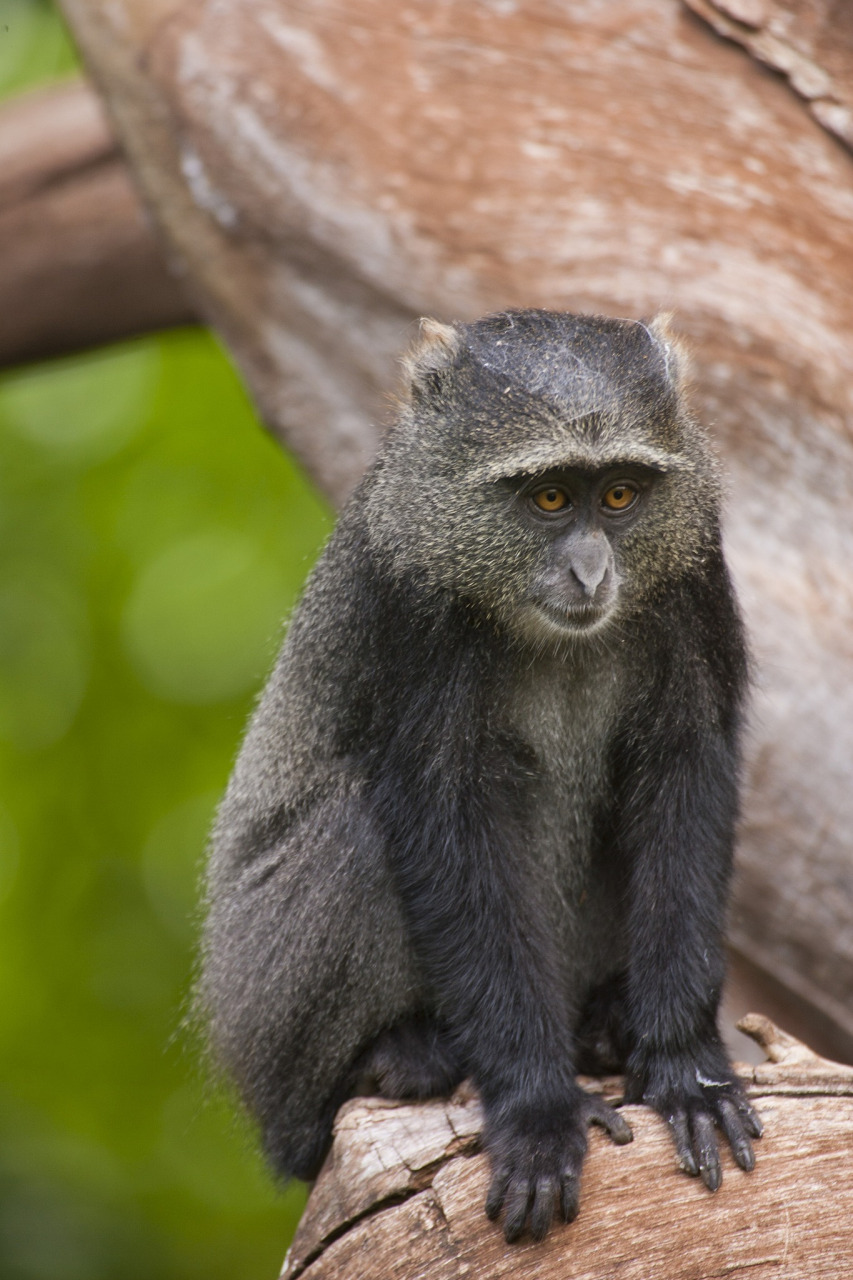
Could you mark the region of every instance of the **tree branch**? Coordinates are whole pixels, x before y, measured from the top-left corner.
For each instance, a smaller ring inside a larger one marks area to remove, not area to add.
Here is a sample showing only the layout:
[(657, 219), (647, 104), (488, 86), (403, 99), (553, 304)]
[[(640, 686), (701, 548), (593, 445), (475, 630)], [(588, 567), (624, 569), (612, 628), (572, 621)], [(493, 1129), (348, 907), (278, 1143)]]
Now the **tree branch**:
[(0, 366), (20, 363), (192, 320), (196, 315), (175, 277), (169, 273), (95, 94), (83, 82), (72, 82), (15, 99), (0, 110), (0, 274)]
[[(714, 1195), (677, 1169), (673, 1145), (662, 1121), (644, 1106), (623, 1108), (635, 1134), (633, 1144), (618, 1148), (591, 1130), (580, 1215), (572, 1225), (554, 1228), (543, 1245), (505, 1246), (501, 1232), (482, 1213), (488, 1181), (486, 1156), (478, 1154), (480, 1107), (466, 1086), (449, 1102), (402, 1104), (362, 1098), (348, 1103), (338, 1115), (333, 1149), (317, 1181), (282, 1272), (282, 1280), (386, 1280), (430, 1276), (431, 1280), (524, 1280), (557, 1280), (569, 1275), (604, 1280), (638, 1280), (749, 1275), (750, 1280), (819, 1276), (823, 1280), (846, 1280), (853, 1268), (853, 1170), (848, 1156), (853, 1118), (853, 1069), (823, 1060), (761, 1016), (751, 1015), (740, 1024), (768, 1053), (769, 1061), (741, 1071), (748, 1095), (765, 1122), (765, 1136), (756, 1146), (756, 1168), (747, 1178), (724, 1150), (724, 1184)], [(618, 1102), (622, 1080), (584, 1082)]]

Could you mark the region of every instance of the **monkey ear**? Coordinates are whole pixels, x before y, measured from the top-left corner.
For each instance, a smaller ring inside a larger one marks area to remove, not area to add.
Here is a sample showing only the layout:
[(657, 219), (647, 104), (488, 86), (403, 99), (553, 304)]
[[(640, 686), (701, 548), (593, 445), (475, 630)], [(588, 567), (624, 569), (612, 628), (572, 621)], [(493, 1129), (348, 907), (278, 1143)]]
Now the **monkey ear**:
[(421, 318), (419, 325), (419, 338), (403, 359), (403, 366), (413, 399), (427, 397), (440, 390), (442, 373), (454, 364), (463, 344), (462, 336), (456, 328), (430, 318)]
[(686, 347), (672, 328), (673, 312), (660, 312), (646, 326), (647, 330), (659, 347), (663, 355), (668, 375), (677, 392), (684, 390), (690, 375), (690, 363), (689, 354)]

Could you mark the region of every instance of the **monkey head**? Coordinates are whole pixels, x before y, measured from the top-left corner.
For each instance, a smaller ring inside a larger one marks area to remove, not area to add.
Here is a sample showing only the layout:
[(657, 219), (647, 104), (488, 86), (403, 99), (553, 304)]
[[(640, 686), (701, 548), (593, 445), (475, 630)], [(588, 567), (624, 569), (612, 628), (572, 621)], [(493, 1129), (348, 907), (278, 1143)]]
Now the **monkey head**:
[(685, 359), (662, 316), (649, 323), (530, 310), (512, 311), (453, 326), (422, 320), (420, 340), (406, 359), (407, 391), (368, 486), (368, 524), (374, 549), (401, 575), (414, 574), (421, 582), (464, 599), (485, 620), (510, 630), (515, 637), (541, 644), (584, 638), (648, 605), (661, 585), (696, 566), (713, 542), (718, 526), (719, 484), (717, 464), (704, 432), (685, 406)]

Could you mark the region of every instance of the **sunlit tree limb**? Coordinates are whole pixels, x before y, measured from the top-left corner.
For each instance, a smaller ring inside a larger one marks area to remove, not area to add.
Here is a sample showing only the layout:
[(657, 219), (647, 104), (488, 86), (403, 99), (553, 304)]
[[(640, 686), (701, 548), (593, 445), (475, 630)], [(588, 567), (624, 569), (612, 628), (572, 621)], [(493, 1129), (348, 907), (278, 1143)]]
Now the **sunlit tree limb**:
[[(819, 1276), (824, 1280), (846, 1280), (853, 1268), (853, 1234), (848, 1227), (853, 1204), (853, 1173), (849, 1161), (850, 1127), (853, 1122), (853, 1069), (823, 1060), (763, 1018), (751, 1015), (750, 1034), (762, 1040), (771, 1060), (744, 1072), (746, 1091), (765, 1124), (765, 1137), (756, 1144), (756, 1168), (749, 1176), (739, 1171), (725, 1150), (723, 1185), (715, 1195), (677, 1169), (672, 1142), (661, 1119), (642, 1106), (623, 1109), (634, 1131), (634, 1142), (619, 1148), (593, 1130), (584, 1173), (580, 1216), (571, 1225), (554, 1227), (542, 1245), (522, 1244), (509, 1248), (482, 1211), (488, 1185), (487, 1158), (476, 1150), (481, 1118), (476, 1100), (463, 1092), (453, 1100), (408, 1105), (372, 1099), (356, 1099), (339, 1112), (333, 1151), (319, 1176), (282, 1271), (282, 1280), (377, 1280), (429, 1276), (434, 1280), (527, 1280), (562, 1280), (567, 1276), (595, 1276), (597, 1280), (684, 1280), (688, 1277), (748, 1276), (753, 1280), (774, 1280), (778, 1276)], [(610, 1097), (619, 1097), (620, 1081), (597, 1084)]]

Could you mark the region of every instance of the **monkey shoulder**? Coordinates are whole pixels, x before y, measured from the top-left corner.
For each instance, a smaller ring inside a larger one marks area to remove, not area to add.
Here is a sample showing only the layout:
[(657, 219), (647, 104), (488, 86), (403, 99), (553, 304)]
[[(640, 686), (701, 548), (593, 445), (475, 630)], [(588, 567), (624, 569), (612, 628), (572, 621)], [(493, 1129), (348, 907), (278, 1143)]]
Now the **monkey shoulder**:
[(274, 836), (280, 841), (308, 815), (340, 807), (355, 786), (346, 762), (347, 744), (362, 730), (369, 703), (364, 681), (376, 663), (375, 648), (380, 641), (370, 630), (376, 616), (370, 557), (359, 523), (345, 511), (312, 573), (291, 618), (277, 660), (251, 718), (220, 811), (214, 841), (214, 859), (232, 845), (244, 852), (247, 847), (267, 847)]

